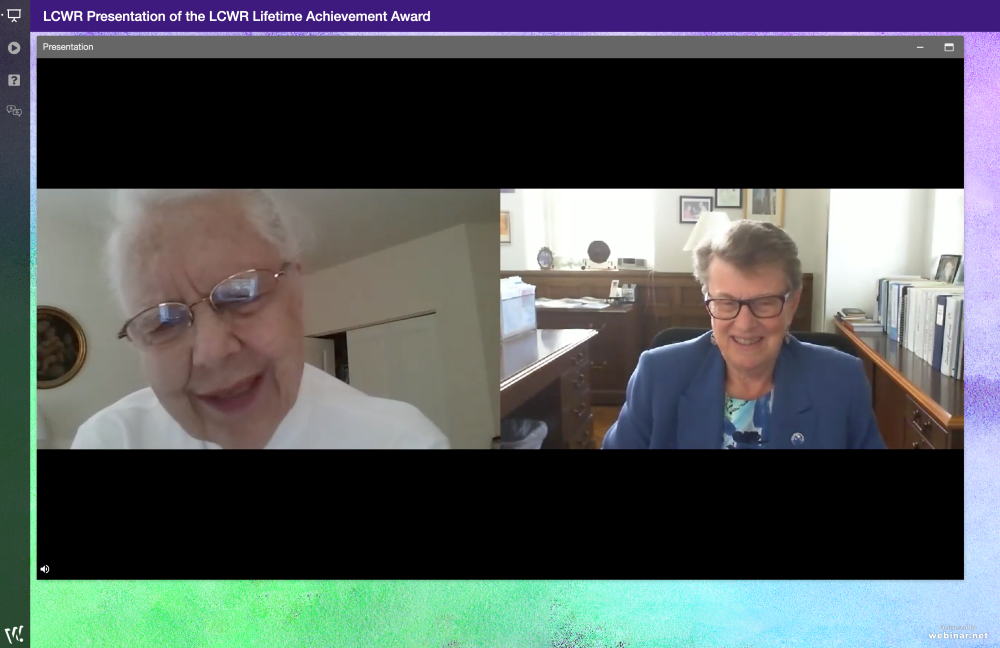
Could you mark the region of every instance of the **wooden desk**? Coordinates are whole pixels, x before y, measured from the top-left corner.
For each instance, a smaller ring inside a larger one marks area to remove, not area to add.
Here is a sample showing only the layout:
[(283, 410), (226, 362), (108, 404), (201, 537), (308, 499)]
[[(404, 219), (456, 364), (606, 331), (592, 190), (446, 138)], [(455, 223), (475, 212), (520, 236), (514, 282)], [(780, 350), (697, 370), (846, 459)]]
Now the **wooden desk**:
[(835, 320), (836, 331), (846, 337), (855, 347), (863, 363), (873, 390), (873, 404), (880, 431), (889, 449), (962, 449), (964, 445), (964, 382), (942, 374), (907, 348), (892, 340), (884, 333), (856, 333), (844, 324)]
[(639, 309), (633, 304), (616, 304), (600, 310), (586, 309), (535, 307), (538, 327), (548, 329), (593, 329), (599, 333), (590, 345), (590, 374), (592, 401), (594, 405), (624, 405), (628, 382), (637, 365), (640, 353), (644, 350)]
[(539, 330), (501, 342), (501, 417), (527, 418), (544, 421), (549, 429), (544, 448), (594, 449), (588, 367), (590, 360), (589, 340), (598, 334), (595, 330)]

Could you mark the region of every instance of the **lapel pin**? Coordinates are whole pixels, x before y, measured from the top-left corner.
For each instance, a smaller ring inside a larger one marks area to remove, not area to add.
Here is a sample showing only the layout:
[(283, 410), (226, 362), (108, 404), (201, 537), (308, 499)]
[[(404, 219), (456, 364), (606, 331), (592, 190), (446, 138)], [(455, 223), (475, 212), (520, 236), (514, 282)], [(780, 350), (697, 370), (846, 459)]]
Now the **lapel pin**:
[(805, 439), (803, 434), (796, 432), (791, 437), (791, 441), (793, 445), (799, 446), (803, 444)]

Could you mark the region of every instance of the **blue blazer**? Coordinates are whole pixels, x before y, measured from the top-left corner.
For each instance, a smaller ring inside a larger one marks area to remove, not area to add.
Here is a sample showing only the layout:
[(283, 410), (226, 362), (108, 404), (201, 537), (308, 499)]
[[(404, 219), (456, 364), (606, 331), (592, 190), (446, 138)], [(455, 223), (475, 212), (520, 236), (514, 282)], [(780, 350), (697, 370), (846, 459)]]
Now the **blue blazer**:
[[(723, 444), (725, 387), (725, 365), (719, 349), (710, 343), (710, 333), (691, 340), (643, 352), (628, 385), (626, 402), (617, 421), (605, 436), (602, 449), (721, 449)], [(884, 449), (885, 445), (878, 431), (871, 402), (871, 388), (860, 360), (835, 349), (803, 343), (793, 338), (783, 345), (776, 364), (774, 378), (774, 397), (768, 431), (768, 448), (786, 449)], [(798, 432), (804, 438), (799, 446), (792, 443), (792, 436)]]

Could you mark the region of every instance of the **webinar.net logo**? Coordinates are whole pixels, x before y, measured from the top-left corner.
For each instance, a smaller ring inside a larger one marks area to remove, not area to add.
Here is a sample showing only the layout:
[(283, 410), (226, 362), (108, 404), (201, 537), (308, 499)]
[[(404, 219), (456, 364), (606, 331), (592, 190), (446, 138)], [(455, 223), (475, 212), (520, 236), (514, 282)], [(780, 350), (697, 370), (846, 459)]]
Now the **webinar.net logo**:
[(959, 626), (941, 625), (938, 633), (929, 633), (929, 639), (988, 639), (988, 633), (977, 632), (977, 626)]

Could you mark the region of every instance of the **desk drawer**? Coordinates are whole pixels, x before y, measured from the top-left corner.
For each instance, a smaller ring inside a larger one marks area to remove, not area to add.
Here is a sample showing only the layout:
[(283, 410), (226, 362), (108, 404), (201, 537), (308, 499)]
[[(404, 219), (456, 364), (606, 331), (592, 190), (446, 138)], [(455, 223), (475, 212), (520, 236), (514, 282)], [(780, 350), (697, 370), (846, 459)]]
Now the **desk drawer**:
[(591, 388), (595, 390), (624, 390), (627, 379), (624, 374), (624, 357), (627, 353), (623, 348), (624, 337), (621, 330), (623, 321), (619, 320), (600, 328), (601, 332), (591, 340), (590, 350)]
[(903, 445), (903, 449), (934, 449), (932, 445), (923, 436), (916, 428), (908, 423), (904, 430)]
[[(905, 426), (907, 430), (915, 432), (933, 449), (948, 449), (953, 447), (952, 435), (929, 416), (926, 411), (907, 395), (906, 401)], [(913, 441), (907, 436), (904, 448), (909, 449), (913, 448)]]
[(621, 363), (615, 360), (592, 358), (590, 363), (592, 388), (596, 390), (624, 390), (627, 383), (627, 379), (623, 379), (623, 371)]
[(579, 395), (572, 400), (564, 400), (562, 410), (563, 419), (568, 422), (564, 427), (564, 433), (573, 429), (590, 414), (591, 406), (592, 402), (591, 397), (591, 393), (588, 391)]
[(573, 367), (562, 375), (561, 379), (561, 402), (565, 403), (576, 402), (586, 393), (590, 390), (589, 368), (585, 366)]
[(577, 427), (571, 432), (564, 436), (566, 444), (569, 449), (596, 449), (596, 445), (593, 437), (593, 418), (588, 409), (588, 414), (583, 422), (576, 422)]
[(589, 366), (590, 359), (589, 344), (583, 344), (572, 350), (559, 360), (559, 370), (562, 375), (573, 370), (585, 369)]
[(568, 440), (571, 435), (591, 416), (591, 393), (588, 391), (572, 400), (564, 400), (561, 413), (562, 423), (562, 431), (563, 438)]

